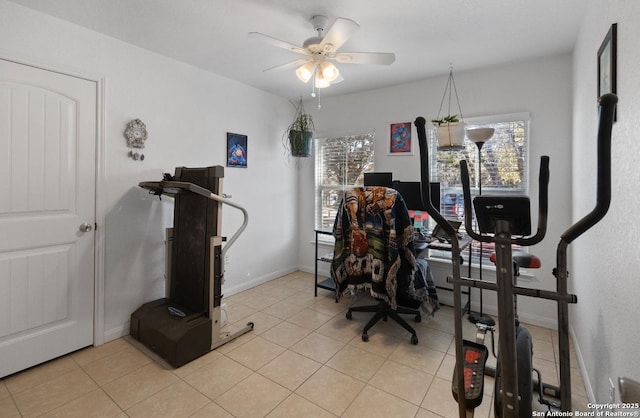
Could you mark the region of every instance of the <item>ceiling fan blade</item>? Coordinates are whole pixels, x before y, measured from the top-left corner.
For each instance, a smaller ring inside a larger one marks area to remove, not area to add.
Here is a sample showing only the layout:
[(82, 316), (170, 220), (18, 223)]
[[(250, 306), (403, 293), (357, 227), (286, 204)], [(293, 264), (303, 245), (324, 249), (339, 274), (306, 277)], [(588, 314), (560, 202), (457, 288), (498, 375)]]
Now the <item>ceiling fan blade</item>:
[(265, 69), (262, 71), (265, 72), (275, 70), (285, 70), (294, 68), (298, 67), (308, 61), (305, 59), (299, 59), (288, 63), (279, 65)]
[(395, 60), (395, 53), (375, 53), (377, 52), (369, 53), (356, 53), (346, 52), (336, 54), (334, 58), (337, 62), (347, 64), (365, 64), (388, 65), (392, 64)]
[(350, 19), (339, 17), (329, 29), (320, 44), (324, 49), (326, 45), (331, 45), (331, 51), (337, 51), (360, 27), (358, 23)]
[(257, 32), (249, 32), (249, 37), (255, 39), (262, 41), (277, 47), (289, 50), (293, 52), (298, 53), (304, 55), (311, 55), (306, 49), (295, 45), (261, 33)]

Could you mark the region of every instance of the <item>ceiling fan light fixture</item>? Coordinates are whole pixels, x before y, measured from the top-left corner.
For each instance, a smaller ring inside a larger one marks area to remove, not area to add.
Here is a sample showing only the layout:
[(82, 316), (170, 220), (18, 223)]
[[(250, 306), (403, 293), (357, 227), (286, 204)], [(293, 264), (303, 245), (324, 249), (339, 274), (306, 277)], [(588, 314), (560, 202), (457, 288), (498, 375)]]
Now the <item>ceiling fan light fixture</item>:
[(328, 61), (325, 61), (320, 64), (320, 71), (322, 74), (323, 78), (331, 82), (335, 81), (340, 75), (339, 71), (336, 66), (332, 63)]
[(315, 63), (311, 62), (306, 62), (297, 69), (296, 72), (297, 77), (303, 82), (306, 83), (312, 78), (314, 73), (316, 69), (316, 67)]
[(322, 72), (317, 70), (315, 80), (315, 87), (319, 89), (329, 87), (331, 83), (331, 81), (323, 76)]
[(265, 71), (277, 69), (290, 70), (296, 67), (295, 74), (301, 82), (307, 83), (311, 80), (313, 85), (312, 96), (319, 94), (316, 89), (326, 88), (344, 80), (337, 67), (331, 61), (348, 64), (364, 64), (391, 65), (395, 60), (394, 53), (370, 52), (350, 52), (338, 53), (340, 49), (347, 41), (360, 27), (354, 20), (338, 16), (328, 29), (329, 20), (326, 16), (316, 15), (310, 20), (316, 32), (316, 36), (306, 39), (301, 47), (258, 32), (249, 32), (250, 37), (265, 41), (277, 47), (291, 51), (303, 56), (299, 59), (286, 64), (269, 68)]

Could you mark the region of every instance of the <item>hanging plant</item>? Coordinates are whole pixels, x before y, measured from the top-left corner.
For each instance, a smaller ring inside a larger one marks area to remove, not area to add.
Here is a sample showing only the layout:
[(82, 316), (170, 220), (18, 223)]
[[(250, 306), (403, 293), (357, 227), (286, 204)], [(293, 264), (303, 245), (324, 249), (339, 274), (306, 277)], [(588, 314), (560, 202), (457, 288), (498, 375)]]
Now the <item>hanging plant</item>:
[[(452, 150), (464, 148), (465, 128), (465, 124), (463, 119), (453, 73), (452, 67), (450, 67), (449, 77), (444, 91), (437, 118), (431, 121), (436, 127), (437, 131), (436, 133), (440, 149)], [(451, 99), (454, 92), (459, 114), (451, 114)], [(444, 101), (448, 95), (448, 116), (440, 117)]]
[(432, 119), (432, 121), (431, 122), (438, 126), (440, 126), (449, 123), (455, 123), (459, 122), (458, 116), (457, 114), (455, 115), (449, 115), (441, 119)]
[(296, 112), (293, 122), (287, 128), (283, 136), (283, 144), (288, 152), (295, 157), (309, 157), (311, 154), (312, 136), (315, 129), (311, 115), (305, 113), (302, 100), (301, 98), (296, 106), (295, 104)]

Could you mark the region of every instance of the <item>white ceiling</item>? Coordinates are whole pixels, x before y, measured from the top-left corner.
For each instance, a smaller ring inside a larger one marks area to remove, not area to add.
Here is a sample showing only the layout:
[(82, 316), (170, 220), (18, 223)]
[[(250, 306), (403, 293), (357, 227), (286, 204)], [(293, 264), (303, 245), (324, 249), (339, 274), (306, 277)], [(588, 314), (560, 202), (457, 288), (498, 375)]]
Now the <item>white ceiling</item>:
[(298, 55), (249, 38), (248, 32), (257, 31), (297, 45), (316, 34), (308, 19), (317, 14), (328, 15), (331, 24), (337, 16), (355, 20), (361, 27), (339, 51), (344, 52), (395, 52), (397, 61), (390, 66), (337, 64), (345, 80), (322, 91), (323, 96), (343, 94), (419, 80), (436, 75), (448, 73), (450, 64), (458, 71), (568, 52), (573, 49), (587, 1), (581, 0), (57, 0), (10, 0), (26, 6), (238, 81), (288, 98), (308, 97), (312, 85), (305, 85), (297, 79), (293, 70), (262, 72), (266, 68), (296, 60)]

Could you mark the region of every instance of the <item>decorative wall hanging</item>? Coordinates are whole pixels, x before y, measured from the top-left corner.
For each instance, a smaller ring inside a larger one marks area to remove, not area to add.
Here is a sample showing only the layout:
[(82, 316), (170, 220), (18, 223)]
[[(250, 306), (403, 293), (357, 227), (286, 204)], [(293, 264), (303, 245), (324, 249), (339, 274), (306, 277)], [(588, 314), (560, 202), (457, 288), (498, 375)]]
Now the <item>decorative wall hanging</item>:
[[(616, 89), (617, 57), (617, 24), (613, 23), (610, 28), (597, 52), (598, 60), (597, 66), (598, 72), (597, 88), (598, 98), (606, 93), (611, 93), (616, 94), (617, 88)], [(614, 115), (614, 121), (616, 120), (615, 113)]]
[(388, 155), (413, 155), (412, 138), (412, 123), (409, 122), (390, 123), (390, 131)]
[[(146, 126), (140, 119), (134, 119), (128, 123), (127, 127), (124, 133), (127, 140), (127, 144), (129, 148), (140, 149), (144, 149), (146, 141), (148, 137)], [(144, 154), (130, 149), (128, 156), (133, 159), (143, 161), (145, 157)]]
[(247, 143), (248, 139), (246, 135), (227, 132), (227, 167), (238, 167), (247, 168)]

